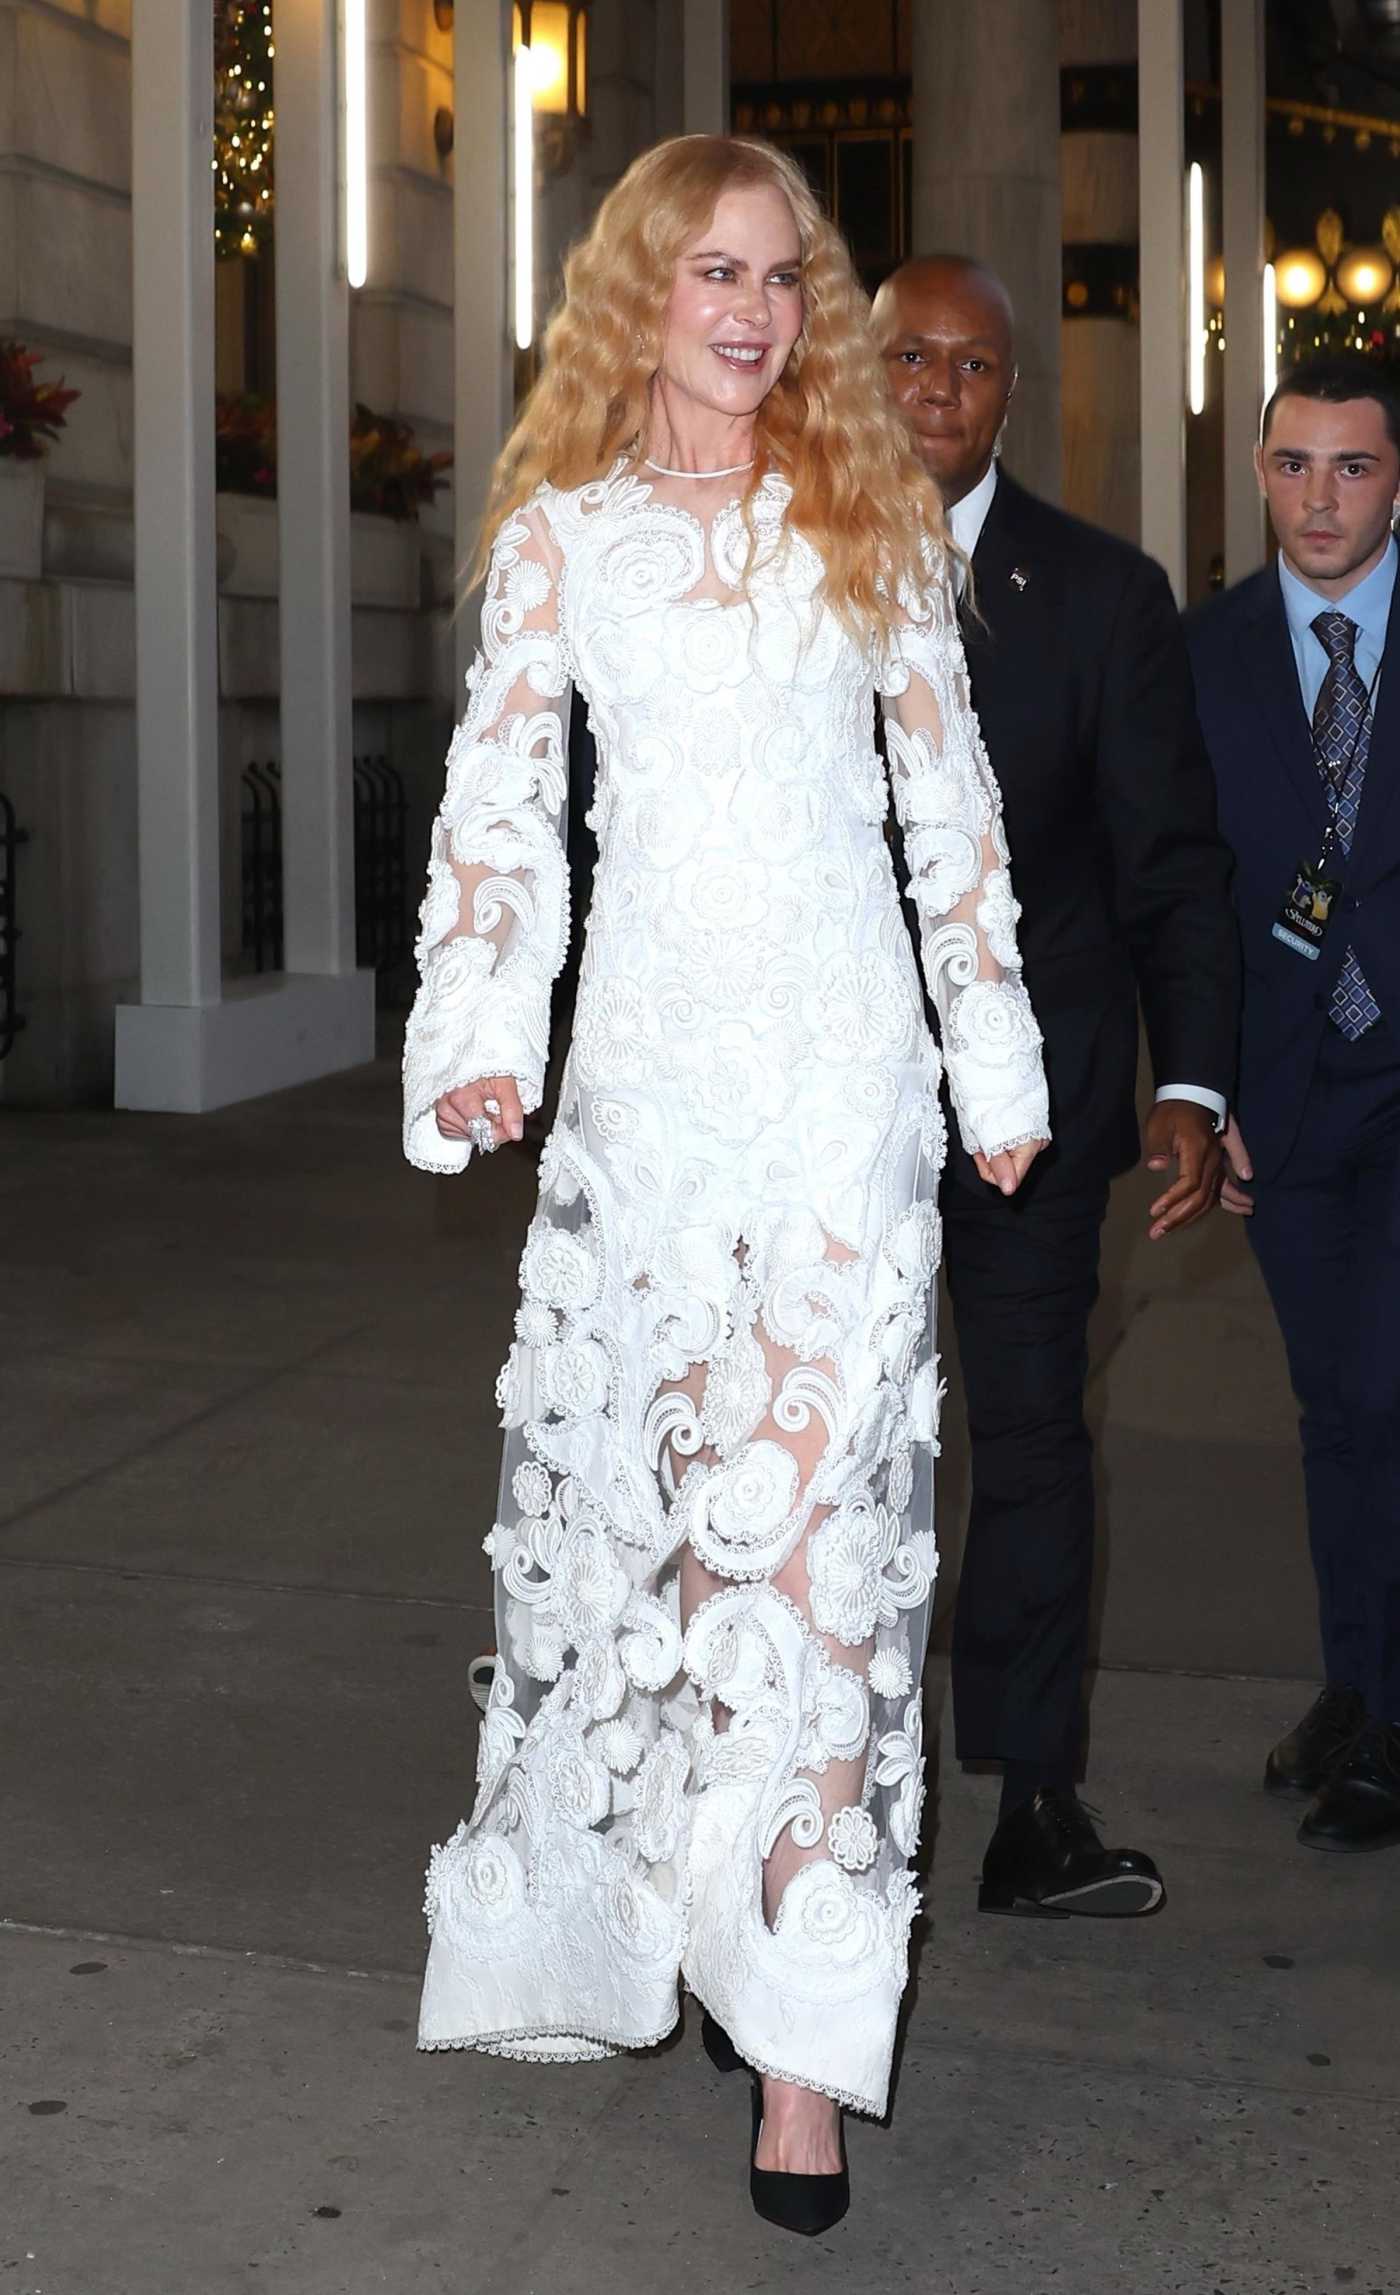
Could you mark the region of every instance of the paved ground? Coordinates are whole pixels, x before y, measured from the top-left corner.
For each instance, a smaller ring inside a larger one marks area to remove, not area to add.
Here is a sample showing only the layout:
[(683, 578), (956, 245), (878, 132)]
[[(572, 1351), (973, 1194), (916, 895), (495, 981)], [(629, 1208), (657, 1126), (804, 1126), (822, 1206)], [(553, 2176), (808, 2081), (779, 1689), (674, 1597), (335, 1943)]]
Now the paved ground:
[[(1138, 1243), (1139, 1183), (1118, 1192), (1094, 1354), (1107, 1536), (1093, 1782), (1115, 1829), (1161, 1855), (1172, 1897), (1156, 1921), (1102, 1926), (991, 1921), (969, 1909), (996, 1783), (944, 1766), (918, 1975), (891, 2124), (851, 2131), (856, 2211), (828, 2241), (799, 2245), (754, 2223), (742, 2191), (746, 2108), (685, 2035), (649, 2059), (543, 2070), (412, 2051), (422, 1854), (458, 1817), (473, 1752), (463, 1660), (488, 1638), (479, 1536), (495, 1490), (493, 1383), (534, 1172), (517, 1157), (457, 1184), (427, 1182), (398, 1163), (389, 1067), (198, 1121), (83, 1115), (0, 1121), (0, 1691), (1, 2295), (418, 2295), (817, 2289), (939, 2295), (1311, 2295), (1400, 2289), (1396, 1939), (1400, 1860), (1308, 1856), (1256, 1786), (1263, 1750), (1311, 1693), (1312, 1627), (1286, 1389), (1266, 1310), (1233, 1226), (1166, 1252)], [(951, 1557), (966, 1476), (950, 1413), (942, 1535)]]

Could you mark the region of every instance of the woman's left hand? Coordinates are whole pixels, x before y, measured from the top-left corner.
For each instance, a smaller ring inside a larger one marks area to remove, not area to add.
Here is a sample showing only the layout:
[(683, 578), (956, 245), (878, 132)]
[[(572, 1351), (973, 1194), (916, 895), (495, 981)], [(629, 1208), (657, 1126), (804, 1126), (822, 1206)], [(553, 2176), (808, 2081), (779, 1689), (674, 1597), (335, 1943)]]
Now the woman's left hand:
[(973, 1158), (980, 1177), (1008, 1197), (1016, 1192), (1037, 1155), (1049, 1144), (1047, 1140), (1037, 1140), (1021, 1146), (999, 1151), (989, 1157), (979, 1150)]

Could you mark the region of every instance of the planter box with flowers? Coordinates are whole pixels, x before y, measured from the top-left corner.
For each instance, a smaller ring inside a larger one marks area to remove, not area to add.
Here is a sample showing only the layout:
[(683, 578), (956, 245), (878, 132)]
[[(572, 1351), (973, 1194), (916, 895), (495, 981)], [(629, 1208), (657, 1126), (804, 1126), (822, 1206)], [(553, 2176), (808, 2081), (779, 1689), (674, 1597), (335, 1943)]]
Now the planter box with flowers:
[(80, 394), (60, 383), (36, 381), (35, 372), (43, 358), (15, 340), (0, 340), (0, 576), (38, 579), (42, 571), (44, 495), (43, 456), (63, 427), (67, 409)]
[[(419, 506), (432, 501), (447, 481), (441, 474), (451, 461), (450, 454), (423, 455), (409, 425), (356, 406), (350, 434), (351, 540), (351, 590), (355, 604), (413, 610), (421, 603)], [(221, 397), (217, 404), (216, 441), (220, 587), (229, 595), (272, 599), (278, 594), (277, 457), (275, 406), (270, 399), (251, 395)]]

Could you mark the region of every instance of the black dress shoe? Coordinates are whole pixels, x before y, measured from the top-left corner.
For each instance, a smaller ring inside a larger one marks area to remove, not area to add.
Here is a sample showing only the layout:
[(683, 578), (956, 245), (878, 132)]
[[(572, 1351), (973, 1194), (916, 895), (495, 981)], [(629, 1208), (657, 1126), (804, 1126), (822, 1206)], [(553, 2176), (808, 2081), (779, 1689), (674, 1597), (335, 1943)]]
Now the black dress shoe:
[(978, 1901), (981, 1911), (1059, 1918), (1075, 1914), (1131, 1918), (1155, 1911), (1164, 1900), (1165, 1889), (1154, 1862), (1143, 1853), (1128, 1849), (1106, 1849), (1097, 1834), (1091, 1814), (1072, 1792), (1043, 1789), (1002, 1819), (986, 1852)]
[(1339, 1763), (1331, 1771), (1316, 1802), (1299, 1827), (1298, 1840), (1306, 1846), (1326, 1851), (1357, 1852), (1400, 1845), (1400, 1727), (1371, 1721), (1360, 1731)]
[(726, 2030), (706, 2010), (702, 2019), (702, 2044), (712, 2064), (721, 2072), (749, 2068), (752, 2082), (752, 2143), (750, 2169), (750, 2194), (756, 2214), (775, 2226), (803, 2236), (817, 2236), (833, 2227), (847, 2214), (850, 2203), (849, 2172), (842, 2129), (842, 2168), (834, 2174), (803, 2174), (759, 2169), (755, 2160), (762, 2124), (762, 2089), (760, 2076), (745, 2065)]
[(1325, 1687), (1295, 1729), (1274, 1747), (1266, 1761), (1264, 1788), (1273, 1794), (1314, 1795), (1323, 1787), (1329, 1775), (1365, 1723), (1365, 1705), (1360, 1693), (1348, 1687)]

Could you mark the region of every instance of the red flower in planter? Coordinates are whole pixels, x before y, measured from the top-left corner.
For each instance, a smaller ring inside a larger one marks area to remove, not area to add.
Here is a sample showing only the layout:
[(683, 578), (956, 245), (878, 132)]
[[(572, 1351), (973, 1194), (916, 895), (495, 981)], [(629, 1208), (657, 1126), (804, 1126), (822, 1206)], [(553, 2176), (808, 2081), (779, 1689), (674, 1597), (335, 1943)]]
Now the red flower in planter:
[(271, 400), (254, 393), (220, 395), (216, 400), (216, 486), (223, 491), (271, 497), (277, 492), (277, 445), (275, 407)]
[[(411, 426), (394, 417), (377, 415), (363, 405), (354, 407), (349, 442), (351, 507), (402, 520), (415, 518), (421, 505), (432, 501), (447, 482), (443, 474), (452, 464), (452, 453), (442, 450), (426, 456), (418, 446)], [(216, 400), (216, 482), (220, 490), (271, 497), (277, 493), (276, 402), (258, 394), (223, 394)]]
[(35, 381), (35, 369), (44, 363), (42, 356), (14, 339), (0, 339), (0, 456), (34, 460), (44, 454), (47, 443), (56, 439), (65, 424), (67, 408), (82, 394), (60, 382)]

